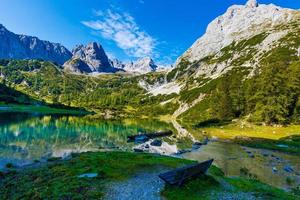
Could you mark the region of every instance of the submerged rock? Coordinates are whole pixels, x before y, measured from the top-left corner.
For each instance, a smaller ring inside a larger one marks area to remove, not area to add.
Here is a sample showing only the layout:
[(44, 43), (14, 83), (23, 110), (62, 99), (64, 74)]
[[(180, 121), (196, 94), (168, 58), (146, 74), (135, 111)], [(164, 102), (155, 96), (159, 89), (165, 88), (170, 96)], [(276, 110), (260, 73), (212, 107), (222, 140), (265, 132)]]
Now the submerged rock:
[(98, 176), (98, 173), (86, 173), (82, 174), (76, 177), (81, 178), (93, 178)]
[(199, 142), (195, 142), (192, 146), (193, 151), (194, 150), (199, 149), (202, 145), (203, 144)]
[(275, 146), (278, 146), (276, 147), (284, 148), (288, 148), (290, 146), (282, 144), (279, 144)]
[(162, 145), (162, 141), (160, 140), (155, 140), (151, 142), (150, 145), (153, 146), (158, 146), (158, 147)]
[(135, 137), (135, 143), (143, 143), (148, 141), (149, 139), (147, 136), (143, 135), (139, 135)]
[(285, 169), (283, 170), (289, 173), (292, 173), (294, 171), (292, 167), (287, 165), (286, 167), (285, 165), (283, 169)]

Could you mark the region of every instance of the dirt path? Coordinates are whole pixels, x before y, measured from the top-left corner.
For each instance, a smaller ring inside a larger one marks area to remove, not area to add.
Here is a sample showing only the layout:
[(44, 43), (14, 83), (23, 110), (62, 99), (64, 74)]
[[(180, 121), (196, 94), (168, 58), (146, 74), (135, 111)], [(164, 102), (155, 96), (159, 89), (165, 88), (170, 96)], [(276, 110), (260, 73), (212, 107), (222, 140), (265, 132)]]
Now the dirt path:
[(104, 199), (111, 200), (161, 200), (160, 192), (163, 188), (165, 184), (164, 183), (158, 176), (159, 174), (168, 170), (169, 169), (163, 168), (155, 168), (155, 170), (153, 170), (146, 172), (139, 173), (127, 180), (122, 182), (113, 183), (108, 187), (106, 195)]

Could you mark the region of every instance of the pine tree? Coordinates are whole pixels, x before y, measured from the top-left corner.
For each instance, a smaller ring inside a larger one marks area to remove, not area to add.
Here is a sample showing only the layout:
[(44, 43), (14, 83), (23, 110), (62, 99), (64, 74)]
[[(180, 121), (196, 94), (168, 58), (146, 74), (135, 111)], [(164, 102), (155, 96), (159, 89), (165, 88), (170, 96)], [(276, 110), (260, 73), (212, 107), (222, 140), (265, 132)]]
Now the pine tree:
[(217, 117), (218, 119), (223, 120), (229, 120), (233, 118), (234, 117), (234, 113), (232, 107), (232, 100), (230, 96), (230, 85), (228, 77), (226, 75), (218, 85), (214, 93), (212, 94), (211, 105), (213, 115)]

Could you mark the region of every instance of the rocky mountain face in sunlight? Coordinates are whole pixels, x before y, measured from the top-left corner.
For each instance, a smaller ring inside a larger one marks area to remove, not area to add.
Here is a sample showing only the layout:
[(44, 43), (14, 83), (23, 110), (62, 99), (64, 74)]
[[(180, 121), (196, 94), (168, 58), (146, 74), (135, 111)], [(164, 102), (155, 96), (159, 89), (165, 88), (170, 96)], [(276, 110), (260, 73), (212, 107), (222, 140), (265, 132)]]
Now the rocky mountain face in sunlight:
[(65, 72), (79, 73), (83, 73), (87, 74), (92, 73), (114, 73), (119, 71), (124, 72), (138, 74), (145, 74), (150, 72), (154, 72), (158, 67), (151, 58), (148, 57), (139, 59), (134, 62), (124, 63), (117, 59), (109, 59), (101, 45), (95, 42), (91, 42), (87, 46), (79, 45), (72, 50), (73, 57), (65, 63), (63, 67)]
[(119, 60), (117, 59), (113, 59), (110, 61), (112, 66), (115, 68), (129, 73), (144, 74), (157, 71), (159, 68), (150, 57), (144, 57), (146, 58), (141, 58), (136, 61), (133, 62), (133, 61), (127, 63), (123, 63)]
[[(266, 56), (266, 52), (269, 52), (276, 47), (286, 45), (289, 40), (283, 39), (291, 35), (299, 25), (300, 17), (300, 11), (280, 7), (273, 4), (266, 5), (260, 4), (255, 0), (250, 0), (244, 5), (233, 5), (222, 15), (213, 20), (208, 26), (205, 34), (201, 37), (176, 61), (177, 69), (184, 60), (191, 64), (184, 67), (181, 64), (181, 67), (198, 77), (202, 75), (213, 78), (217, 77), (227, 71), (233, 66), (257, 66), (262, 58)], [(295, 49), (298, 53), (300, 47), (290, 47)], [(193, 69), (187, 70), (193, 64)]]
[(40, 40), (39, 38), (30, 36), (22, 35), (15, 34), (7, 30), (4, 26), (0, 24), (0, 58), (15, 59), (39, 59), (51, 61), (55, 62), (59, 64), (63, 64), (66, 61), (71, 58), (72, 54), (67, 48), (58, 43), (54, 43), (47, 41)]
[(142, 58), (136, 61), (137, 62), (132, 62), (125, 64), (124, 69), (125, 71), (129, 72), (133, 72), (143, 74), (156, 71), (158, 67), (150, 57), (145, 57), (147, 58)]
[(118, 71), (111, 65), (111, 64), (104, 50), (101, 45), (95, 42), (92, 42), (85, 46), (83, 45), (79, 45), (74, 48), (72, 52), (73, 54), (72, 58), (64, 64), (64, 70), (68, 72), (83, 73), (104, 72), (110, 73)]

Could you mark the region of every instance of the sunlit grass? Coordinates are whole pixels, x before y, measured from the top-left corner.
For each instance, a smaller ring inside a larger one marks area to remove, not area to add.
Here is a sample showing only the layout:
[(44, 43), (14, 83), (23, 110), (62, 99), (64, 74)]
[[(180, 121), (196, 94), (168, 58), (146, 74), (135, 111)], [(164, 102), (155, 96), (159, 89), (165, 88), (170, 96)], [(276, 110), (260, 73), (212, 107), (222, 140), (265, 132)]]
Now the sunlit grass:
[(227, 126), (216, 128), (206, 128), (202, 130), (206, 131), (209, 135), (214, 136), (219, 138), (228, 139), (233, 139), (237, 137), (254, 137), (270, 139), (280, 139), (280, 138), (289, 136), (294, 135), (300, 135), (300, 126), (298, 125), (293, 125), (286, 127), (278, 127), (260, 126), (256, 126), (254, 125), (250, 127), (241, 127), (233, 125), (229, 125)]
[(277, 140), (281, 138), (290, 136), (295, 135), (300, 135), (300, 125), (278, 126), (262, 126), (251, 124), (234, 123), (232, 124), (221, 126), (217, 126), (198, 128), (189, 128), (191, 131), (196, 137), (200, 135), (205, 134), (211, 137), (216, 137), (220, 139), (234, 139), (240, 137), (262, 138), (269, 139)]

